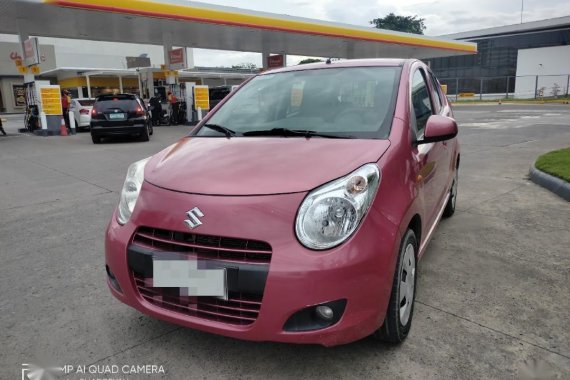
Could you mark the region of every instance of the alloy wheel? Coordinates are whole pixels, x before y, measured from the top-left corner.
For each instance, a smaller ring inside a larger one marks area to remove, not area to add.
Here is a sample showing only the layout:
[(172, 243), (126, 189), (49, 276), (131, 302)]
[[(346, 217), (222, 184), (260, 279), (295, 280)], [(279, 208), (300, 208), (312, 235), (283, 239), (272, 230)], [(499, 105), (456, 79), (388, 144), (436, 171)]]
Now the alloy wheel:
[(416, 261), (415, 256), (415, 250), (413, 244), (408, 244), (405, 250), (403, 261), (401, 268), (399, 292), (400, 298), (400, 307), (399, 309), (400, 321), (403, 326), (407, 325), (412, 311), (415, 288)]
[(450, 197), (451, 195), (451, 200), (453, 208), (454, 209), (455, 209), (457, 197), (458, 183), (458, 169), (456, 169), (455, 177), (452, 185), (451, 192)]

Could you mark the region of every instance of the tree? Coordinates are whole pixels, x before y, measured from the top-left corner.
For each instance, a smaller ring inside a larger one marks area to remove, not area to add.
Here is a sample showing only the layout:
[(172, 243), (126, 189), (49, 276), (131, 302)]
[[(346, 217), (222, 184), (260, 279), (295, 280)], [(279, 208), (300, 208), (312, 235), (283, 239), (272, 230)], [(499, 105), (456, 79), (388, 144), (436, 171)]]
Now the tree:
[(237, 69), (241, 69), (256, 70), (257, 68), (257, 66), (253, 63), (243, 63), (236, 65), (232, 65), (232, 68)]
[(299, 65), (304, 64), (314, 63), (323, 62), (321, 59), (309, 58), (302, 60), (299, 63)]
[(370, 23), (379, 29), (385, 29), (403, 32), (418, 34), (422, 34), (426, 27), (424, 23), (425, 19), (421, 18), (418, 18), (418, 16), (400, 16), (390, 13), (386, 17), (373, 19)]

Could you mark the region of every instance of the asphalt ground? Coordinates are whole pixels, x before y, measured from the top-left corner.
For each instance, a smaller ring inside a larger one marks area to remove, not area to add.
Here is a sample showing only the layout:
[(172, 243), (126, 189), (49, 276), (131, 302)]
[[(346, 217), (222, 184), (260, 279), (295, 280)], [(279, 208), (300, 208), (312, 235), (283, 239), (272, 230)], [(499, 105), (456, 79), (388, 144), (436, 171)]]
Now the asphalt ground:
[(114, 208), (129, 164), (157, 152), (188, 132), (189, 127), (158, 127), (149, 143), (121, 141), (95, 146), (86, 132), (67, 137), (39, 137), (16, 134), (23, 117), (7, 115), (7, 137), (0, 136), (0, 363), (0, 379), (21, 379), (22, 363), (83, 366), (160, 365), (165, 375), (120, 374), (69, 376), (64, 378), (192, 379), (219, 378), (284, 378), (491, 379), (520, 378), (537, 373), (559, 379), (570, 379), (570, 275), (570, 204), (527, 180), (528, 168), (539, 154), (570, 145), (570, 105), (507, 105), (499, 106), (456, 106), (462, 152), (457, 214), (441, 222), (419, 267), (418, 294), (411, 334), (404, 344), (393, 348), (368, 338), (348, 345), (331, 348), (241, 341), (187, 329), (146, 317), (115, 300), (107, 289), (104, 267), (104, 230)]

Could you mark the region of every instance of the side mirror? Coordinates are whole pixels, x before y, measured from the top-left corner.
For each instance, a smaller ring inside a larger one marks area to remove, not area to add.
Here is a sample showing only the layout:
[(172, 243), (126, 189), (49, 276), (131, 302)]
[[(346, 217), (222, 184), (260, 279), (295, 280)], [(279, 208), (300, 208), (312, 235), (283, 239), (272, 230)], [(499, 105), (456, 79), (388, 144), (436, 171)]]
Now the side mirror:
[(458, 129), (456, 121), (453, 119), (445, 116), (437, 115), (431, 115), (427, 121), (423, 139), (417, 142), (417, 144), (423, 144), (449, 140), (455, 137), (458, 133)]

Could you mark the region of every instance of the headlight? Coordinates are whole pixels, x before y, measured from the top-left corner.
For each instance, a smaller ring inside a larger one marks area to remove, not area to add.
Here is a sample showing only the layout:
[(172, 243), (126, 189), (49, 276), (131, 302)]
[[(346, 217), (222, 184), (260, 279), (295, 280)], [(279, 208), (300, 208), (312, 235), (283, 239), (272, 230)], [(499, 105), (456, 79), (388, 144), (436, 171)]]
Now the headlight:
[(151, 157), (135, 162), (129, 166), (127, 175), (120, 195), (120, 199), (118, 207), (117, 220), (119, 224), (124, 225), (130, 218), (136, 204), (144, 179), (144, 168)]
[(309, 193), (301, 205), (296, 220), (296, 233), (300, 242), (308, 248), (318, 250), (328, 249), (344, 242), (356, 230), (369, 208), (377, 191), (380, 180), (380, 173), (376, 164), (366, 164), (350, 174), (320, 187)]

